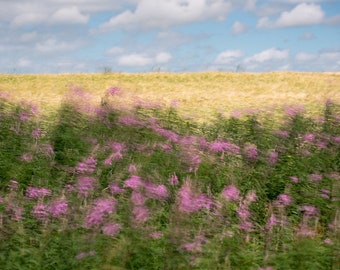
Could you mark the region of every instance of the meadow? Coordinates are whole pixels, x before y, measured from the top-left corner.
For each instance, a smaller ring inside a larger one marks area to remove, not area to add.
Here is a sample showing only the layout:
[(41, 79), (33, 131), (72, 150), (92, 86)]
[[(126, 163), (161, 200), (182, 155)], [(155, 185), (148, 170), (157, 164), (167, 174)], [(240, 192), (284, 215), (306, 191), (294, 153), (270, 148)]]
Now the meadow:
[(125, 74), (121, 73), (42, 75), (0, 75), (0, 269), (229, 269), (279, 270), (302, 269), (323, 270), (340, 269), (340, 73), (231, 73), (209, 72), (173, 74), (169, 73)]

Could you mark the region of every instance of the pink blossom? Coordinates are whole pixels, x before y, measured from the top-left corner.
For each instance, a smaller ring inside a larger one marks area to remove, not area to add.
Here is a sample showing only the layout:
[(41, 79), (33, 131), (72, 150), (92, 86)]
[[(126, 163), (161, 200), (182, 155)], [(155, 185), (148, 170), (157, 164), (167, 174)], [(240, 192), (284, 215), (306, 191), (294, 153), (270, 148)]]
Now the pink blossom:
[(36, 204), (38, 205), (34, 206), (33, 210), (30, 214), (38, 219), (36, 220), (43, 221), (47, 218), (49, 214), (48, 213), (48, 209), (46, 205), (42, 204)]
[(22, 155), (21, 154), (21, 159), (26, 162), (28, 162), (32, 161), (33, 157), (34, 156), (30, 153), (26, 153)]
[(48, 210), (51, 215), (55, 217), (59, 217), (61, 215), (65, 215), (67, 213), (68, 203), (64, 200), (58, 200), (51, 203), (50, 204)]
[(102, 228), (103, 234), (110, 236), (116, 236), (118, 232), (122, 229), (122, 226), (120, 224), (114, 223), (107, 223), (109, 224), (105, 224)]
[(257, 146), (253, 144), (246, 144), (244, 148), (245, 152), (247, 158), (252, 159), (256, 159), (258, 156), (257, 150)]
[(268, 160), (269, 164), (274, 165), (276, 162), (277, 164), (278, 158), (278, 153), (274, 151), (270, 151), (272, 152), (269, 152), (268, 156)]
[(291, 105), (293, 106), (288, 106), (285, 110), (285, 112), (288, 116), (293, 117), (302, 113), (304, 109), (303, 109), (302, 105), (297, 105), (295, 106)]
[(124, 187), (133, 189), (134, 190), (138, 190), (139, 188), (144, 186), (144, 184), (142, 180), (139, 176), (134, 175), (133, 174), (130, 178), (125, 181), (124, 186)]
[(110, 183), (109, 186), (110, 191), (114, 194), (119, 194), (124, 192), (124, 189), (120, 188), (120, 186), (116, 183)]
[(330, 238), (326, 238), (326, 240), (325, 238), (323, 242), (326, 244), (331, 245), (333, 244), (333, 242)]
[(314, 141), (315, 137), (315, 135), (311, 133), (308, 133), (303, 136), (303, 140), (306, 142), (311, 143)]
[(269, 228), (277, 225), (278, 223), (278, 219), (275, 217), (276, 216), (272, 214), (268, 220), (266, 224), (266, 227), (270, 227)]
[(107, 89), (107, 93), (110, 95), (112, 95), (112, 96), (117, 94), (118, 92), (119, 94), (120, 88), (118, 87), (111, 87)]
[(310, 174), (309, 176), (312, 180), (317, 181), (321, 181), (322, 179), (322, 175), (318, 174)]
[(37, 140), (41, 135), (41, 130), (39, 129), (35, 129), (32, 131), (32, 135), (35, 140)]
[(97, 161), (93, 156), (91, 156), (87, 158), (83, 160), (84, 161), (77, 164), (76, 170), (81, 173), (93, 173), (96, 167)]
[(291, 176), (290, 179), (291, 181), (295, 183), (299, 182), (299, 178), (295, 176)]
[(78, 178), (77, 185), (78, 192), (82, 195), (86, 197), (88, 196), (89, 192), (94, 190), (94, 186), (96, 181), (95, 180), (94, 178), (86, 176), (82, 176)]
[(258, 198), (257, 197), (256, 192), (252, 190), (253, 191), (248, 192), (246, 196), (246, 201), (249, 202), (256, 202)]
[(209, 148), (210, 148), (211, 151), (218, 152), (225, 152), (223, 151), (229, 152), (233, 154), (239, 154), (240, 150), (240, 149), (237, 145), (233, 144), (232, 143), (227, 141), (227, 142), (216, 141), (212, 143), (211, 143)]
[(146, 123), (143, 121), (139, 120), (132, 116), (120, 116), (117, 121), (120, 124), (122, 124), (126, 126), (146, 126)]
[(178, 192), (179, 210), (182, 212), (186, 212), (191, 213), (196, 212), (203, 208), (210, 209), (213, 203), (206, 195), (202, 194), (196, 194), (192, 191), (190, 186), (188, 183), (184, 183)]
[(315, 206), (309, 205), (302, 205), (300, 208), (301, 211), (303, 211), (303, 214), (307, 216), (315, 216), (319, 212), (317, 208)]
[(168, 196), (168, 192), (166, 187), (163, 185), (156, 185), (152, 183), (146, 183), (145, 186), (146, 196), (150, 198), (156, 199), (162, 201), (166, 200)]
[(128, 171), (131, 173), (136, 173), (137, 172), (137, 168), (136, 165), (132, 164), (130, 164), (128, 168)]
[(241, 220), (245, 220), (251, 216), (251, 214), (249, 210), (245, 207), (242, 207), (242, 206), (236, 210), (236, 212)]
[(253, 228), (253, 224), (251, 222), (247, 221), (243, 221), (239, 226), (239, 228), (245, 231), (249, 231), (248, 232), (255, 230)]
[(150, 212), (148, 208), (146, 206), (142, 205), (143, 206), (136, 206), (134, 207), (132, 212), (134, 216), (134, 221), (137, 223), (141, 223), (146, 222), (149, 218)]
[(276, 134), (280, 136), (285, 138), (289, 137), (289, 132), (287, 131), (282, 130), (279, 130), (275, 131), (275, 135)]
[(8, 183), (8, 188), (13, 189), (11, 190), (18, 189), (18, 183), (15, 179), (11, 179), (9, 185)]
[(159, 231), (156, 231), (149, 234), (149, 236), (153, 239), (158, 239), (162, 238), (164, 234), (163, 233)]
[(229, 185), (224, 188), (222, 192), (222, 196), (226, 199), (230, 201), (236, 201), (240, 199), (240, 193), (237, 187), (233, 185)]
[(328, 142), (319, 140), (318, 142), (317, 140), (316, 146), (320, 149), (326, 149), (328, 144)]
[(334, 138), (333, 136), (333, 141), (336, 143), (340, 143), (340, 136), (335, 136)]
[(33, 199), (41, 197), (50, 196), (52, 191), (46, 188), (38, 188), (29, 186), (28, 188), (27, 186), (26, 196), (31, 199)]
[(174, 173), (173, 173), (169, 179), (168, 178), (168, 183), (169, 181), (170, 185), (174, 186), (178, 184), (179, 183), (177, 175)]
[(143, 195), (143, 194), (134, 190), (131, 195), (131, 201), (132, 201), (134, 205), (139, 206), (144, 204), (146, 200), (146, 199)]
[(280, 194), (277, 201), (276, 200), (276, 205), (288, 206), (291, 202), (292, 200), (290, 196), (286, 194)]

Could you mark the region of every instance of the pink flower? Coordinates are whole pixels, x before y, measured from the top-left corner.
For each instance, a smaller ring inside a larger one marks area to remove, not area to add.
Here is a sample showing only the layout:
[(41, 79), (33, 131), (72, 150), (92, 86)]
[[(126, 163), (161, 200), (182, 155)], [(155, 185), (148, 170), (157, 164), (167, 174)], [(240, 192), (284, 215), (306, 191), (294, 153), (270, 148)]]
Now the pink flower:
[(163, 233), (159, 231), (156, 231), (149, 234), (149, 236), (153, 239), (161, 239), (159, 238), (163, 237), (164, 234)]
[(30, 162), (33, 158), (33, 155), (29, 153), (24, 153), (26, 154), (21, 155), (21, 159), (26, 162)]
[(87, 158), (81, 162), (77, 164), (76, 170), (81, 173), (93, 173), (96, 167), (97, 161), (94, 157), (91, 156)]
[(253, 144), (246, 144), (244, 148), (245, 152), (247, 158), (252, 159), (256, 159), (258, 156), (257, 150), (257, 146)]
[(289, 137), (289, 132), (287, 131), (282, 130), (279, 130), (275, 131), (275, 135), (276, 134), (280, 136), (285, 138)]
[(114, 223), (107, 223), (109, 224), (105, 224), (102, 228), (103, 234), (110, 236), (116, 236), (118, 232), (122, 229), (122, 226), (120, 224)]
[(321, 181), (322, 179), (322, 175), (318, 174), (311, 174), (309, 175), (312, 180), (317, 181)]
[(124, 186), (124, 187), (133, 189), (134, 190), (138, 190), (139, 188), (144, 186), (144, 184), (142, 180), (139, 176), (134, 175), (133, 174), (130, 178), (125, 181)]
[(11, 179), (9, 185), (8, 183), (8, 188), (13, 189), (11, 190), (18, 189), (18, 183), (15, 179)]
[(253, 231), (253, 224), (251, 222), (247, 221), (243, 221), (239, 226), (239, 228), (245, 231), (249, 231), (247, 232)]
[(196, 212), (203, 208), (210, 209), (213, 203), (206, 195), (202, 194), (195, 194), (191, 189), (190, 185), (186, 182), (182, 186), (178, 192), (179, 210), (182, 212), (186, 212), (191, 213)]
[(85, 176), (82, 176), (78, 178), (77, 185), (78, 192), (86, 197), (88, 196), (89, 192), (94, 190), (95, 179), (94, 178)]
[(143, 194), (134, 190), (131, 195), (131, 201), (132, 201), (134, 205), (139, 206), (144, 204), (146, 200), (146, 199), (143, 195)]
[(134, 173), (138, 172), (137, 171), (137, 169), (136, 165), (132, 164), (130, 164), (128, 168), (128, 171), (133, 174)]
[(274, 165), (276, 162), (277, 164), (278, 158), (278, 153), (274, 151), (270, 151), (272, 152), (269, 152), (268, 156), (268, 160), (269, 164)]
[(277, 201), (276, 202), (277, 205), (288, 206), (291, 202), (292, 200), (290, 196), (286, 194), (280, 194)]
[(46, 188), (38, 188), (29, 186), (28, 188), (27, 186), (26, 196), (31, 199), (33, 199), (41, 197), (50, 196), (52, 191)]
[(222, 196), (226, 199), (230, 201), (236, 201), (240, 199), (240, 193), (237, 187), (233, 185), (228, 185), (230, 186), (225, 187), (222, 192)]
[(40, 137), (41, 133), (41, 130), (39, 129), (35, 129), (32, 131), (32, 135), (35, 140), (36, 140)]
[(110, 191), (114, 194), (119, 194), (124, 192), (124, 189), (120, 188), (118, 184), (114, 183), (110, 183), (109, 186)]
[(303, 139), (305, 142), (312, 143), (314, 141), (315, 137), (315, 135), (311, 133), (308, 133), (304, 135)]
[(119, 94), (120, 88), (118, 87), (109, 87), (111, 88), (107, 89), (107, 93), (110, 95), (112, 95), (112, 96), (117, 94), (118, 92)]
[(30, 214), (38, 219), (36, 220), (43, 221), (47, 218), (49, 214), (48, 213), (48, 209), (46, 205), (40, 204), (36, 204), (38, 205), (34, 206), (33, 210)]
[(61, 215), (65, 215), (67, 213), (68, 203), (64, 200), (57, 200), (59, 201), (55, 201), (50, 204), (48, 210), (51, 215), (55, 217), (59, 217)]
[(170, 185), (174, 186), (178, 184), (179, 183), (177, 175), (175, 174), (176, 173), (172, 174), (170, 178), (168, 180), (170, 184)]
[(289, 106), (285, 109), (285, 113), (289, 116), (291, 117), (295, 117), (297, 115), (301, 114), (304, 110), (302, 106), (303, 105), (298, 105), (294, 106)]
[(256, 202), (257, 200), (257, 196), (255, 191), (250, 191), (246, 196), (246, 201), (249, 202)]
[(300, 208), (301, 211), (303, 211), (303, 214), (307, 216), (313, 216), (317, 215), (319, 211), (318, 210), (315, 206), (309, 205), (302, 205)]
[(296, 183), (299, 182), (299, 178), (295, 176), (291, 176), (290, 178), (292, 182)]
[(251, 214), (249, 210), (245, 207), (242, 207), (242, 206), (236, 210), (236, 212), (241, 220), (245, 220), (251, 216)]
[(146, 183), (145, 186), (146, 195), (147, 197), (162, 201), (166, 200), (168, 196), (168, 192), (166, 187), (163, 185), (157, 185), (150, 183)]
[(141, 223), (146, 222), (149, 218), (150, 212), (148, 208), (146, 206), (142, 205), (143, 206), (136, 206), (134, 207), (132, 212), (134, 216), (134, 221), (137, 223)]

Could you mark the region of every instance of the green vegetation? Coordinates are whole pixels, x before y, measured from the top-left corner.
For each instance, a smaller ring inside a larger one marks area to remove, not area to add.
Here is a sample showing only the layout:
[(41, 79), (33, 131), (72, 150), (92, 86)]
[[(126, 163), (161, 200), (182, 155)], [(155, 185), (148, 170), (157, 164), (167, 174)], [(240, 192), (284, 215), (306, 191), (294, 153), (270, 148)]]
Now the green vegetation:
[(97, 104), (87, 98), (87, 94), (81, 88), (73, 87), (63, 97), (61, 105), (52, 112), (40, 112), (35, 104), (28, 102), (14, 102), (10, 95), (0, 93), (0, 269), (204, 269), (302, 269), (338, 269), (340, 265), (340, 105), (330, 99), (325, 103), (322, 115), (310, 115), (301, 105), (282, 105), (281, 118), (274, 118), (267, 112), (250, 110), (240, 112), (231, 118), (220, 114), (206, 122), (193, 121), (182, 116), (174, 106), (163, 106), (142, 100), (127, 110), (117, 106), (117, 101), (124, 93), (124, 89), (110, 87)]

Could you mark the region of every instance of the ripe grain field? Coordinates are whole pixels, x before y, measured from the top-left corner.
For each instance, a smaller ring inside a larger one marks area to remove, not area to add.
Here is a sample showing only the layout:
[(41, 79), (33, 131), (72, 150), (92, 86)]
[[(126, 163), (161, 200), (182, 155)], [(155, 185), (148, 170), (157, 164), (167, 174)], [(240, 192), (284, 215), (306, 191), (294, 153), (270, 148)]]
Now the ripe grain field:
[(174, 100), (178, 105), (178, 111), (184, 116), (198, 120), (207, 120), (217, 112), (229, 116), (234, 110), (257, 109), (268, 111), (280, 109), (285, 106), (301, 104), (310, 113), (319, 114), (326, 100), (331, 98), (335, 103), (340, 103), (340, 73), (312, 73), (290, 72), (246, 73), (203, 72), (199, 73), (148, 73), (136, 74), (118, 73), (84, 74), (8, 75), (0, 74), (0, 91), (11, 94), (13, 100), (29, 100), (41, 106), (42, 110), (48, 110), (59, 106), (64, 93), (72, 86), (80, 87), (91, 94), (91, 99), (97, 103), (101, 98), (106, 89), (110, 87), (119, 87), (124, 90), (117, 100), (121, 106), (129, 106), (139, 100), (145, 100), (158, 103), (163, 106), (169, 106)]

